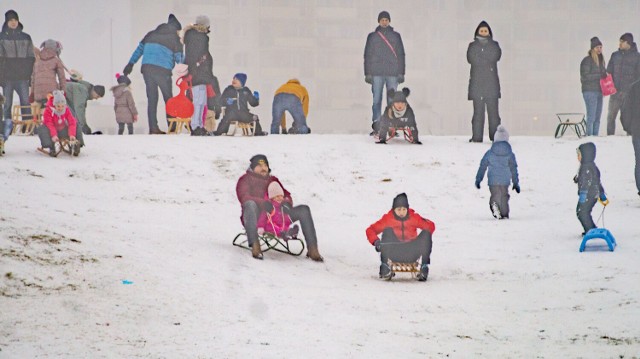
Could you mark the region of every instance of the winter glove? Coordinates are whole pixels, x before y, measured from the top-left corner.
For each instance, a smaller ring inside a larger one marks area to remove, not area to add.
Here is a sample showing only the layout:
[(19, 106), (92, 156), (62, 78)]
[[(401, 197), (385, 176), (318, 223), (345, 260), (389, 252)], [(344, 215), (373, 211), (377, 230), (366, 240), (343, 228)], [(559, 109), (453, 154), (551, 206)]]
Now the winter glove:
[(226, 102), (229, 106), (233, 104), (234, 102), (234, 98), (227, 98)]
[(606, 207), (609, 203), (609, 202), (605, 194), (601, 194), (599, 198), (599, 200), (602, 205)]
[(132, 72), (134, 64), (132, 63), (128, 63), (123, 70), (123, 74), (127, 76)]
[(282, 202), (281, 206), (282, 212), (289, 214), (292, 208), (291, 204), (287, 202)]
[(397, 80), (398, 84), (400, 84), (404, 83), (405, 79), (405, 76), (403, 75), (399, 75), (398, 77), (397, 75)]
[(258, 91), (254, 91), (253, 94), (254, 97), (258, 100), (259, 100), (259, 93)]
[(478, 189), (480, 189), (480, 182), (478, 181), (475, 182), (475, 187)]
[(586, 202), (587, 198), (587, 191), (580, 191), (579, 194), (579, 203), (581, 204)]
[(514, 190), (519, 194), (521, 189), (520, 188), (519, 184), (514, 184), (512, 188)]
[(381, 252), (381, 243), (379, 239), (377, 240), (372, 244), (376, 247), (375, 248), (376, 252)]
[(372, 75), (366, 75), (365, 78), (365, 82), (368, 84), (372, 84)]
[(274, 208), (272, 203), (268, 201), (266, 201), (263, 206), (265, 211), (270, 214), (271, 213), (274, 211)]
[(578, 183), (578, 175), (575, 175), (573, 178), (573, 182), (576, 183)]

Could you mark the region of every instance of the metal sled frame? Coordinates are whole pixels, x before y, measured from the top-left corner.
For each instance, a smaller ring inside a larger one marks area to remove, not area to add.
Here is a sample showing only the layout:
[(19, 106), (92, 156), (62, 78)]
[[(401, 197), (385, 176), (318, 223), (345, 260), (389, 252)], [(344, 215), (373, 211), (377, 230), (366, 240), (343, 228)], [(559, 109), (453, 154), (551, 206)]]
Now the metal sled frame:
[(558, 125), (555, 132), (555, 138), (559, 138), (564, 135), (568, 128), (572, 128), (576, 134), (578, 138), (586, 136), (586, 128), (585, 113), (557, 113), (556, 115), (559, 121)]
[[(390, 127), (388, 133), (387, 139), (395, 138), (395, 137), (400, 134), (397, 132), (402, 132), (404, 136), (404, 139), (409, 142), (412, 143), (414, 139), (413, 137), (412, 130), (408, 127)], [(377, 133), (375, 136), (376, 141), (379, 141), (379, 136)]]
[[(305, 245), (303, 240), (297, 237), (293, 237), (287, 240), (276, 236), (271, 233), (266, 232), (263, 234), (258, 236), (261, 244), (262, 252), (266, 252), (271, 250), (295, 256), (300, 256), (303, 252), (305, 248)], [(233, 239), (233, 245), (249, 250), (251, 249), (248, 245), (248, 240), (246, 236), (246, 232), (241, 232)], [(301, 249), (297, 250), (294, 250), (297, 245), (291, 246), (291, 242), (299, 243)]]

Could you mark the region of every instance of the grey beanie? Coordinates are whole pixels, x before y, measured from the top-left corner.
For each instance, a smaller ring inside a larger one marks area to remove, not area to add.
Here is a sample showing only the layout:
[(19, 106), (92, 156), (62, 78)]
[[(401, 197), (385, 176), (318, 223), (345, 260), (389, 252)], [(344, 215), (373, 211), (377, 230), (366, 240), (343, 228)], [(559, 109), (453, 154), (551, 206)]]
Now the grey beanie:
[(201, 25), (206, 27), (209, 28), (210, 26), (210, 20), (208, 16), (204, 15), (200, 15), (196, 17), (196, 21), (194, 22), (198, 25)]
[(53, 101), (52, 101), (54, 105), (61, 103), (67, 104), (67, 102), (63, 91), (59, 90), (54, 90), (53, 93)]
[(506, 129), (503, 125), (499, 125), (494, 135), (494, 142), (498, 142), (502, 141), (507, 142), (509, 141), (509, 134)]

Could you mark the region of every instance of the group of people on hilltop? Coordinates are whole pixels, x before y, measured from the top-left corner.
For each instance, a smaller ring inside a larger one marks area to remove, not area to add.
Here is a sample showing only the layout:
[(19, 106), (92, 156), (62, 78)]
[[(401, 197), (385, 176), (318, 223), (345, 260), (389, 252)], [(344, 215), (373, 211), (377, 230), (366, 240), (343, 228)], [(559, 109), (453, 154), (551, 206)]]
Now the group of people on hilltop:
[[(88, 134), (92, 132), (87, 124), (85, 112), (87, 101), (103, 97), (105, 92), (104, 86), (92, 84), (83, 80), (79, 72), (68, 71), (60, 58), (62, 50), (62, 44), (58, 41), (50, 39), (43, 42), (39, 48), (35, 47), (29, 34), (23, 31), (24, 27), (17, 12), (9, 9), (5, 14), (5, 18), (0, 35), (0, 83), (5, 98), (0, 126), (0, 151), (4, 151), (4, 145), (11, 133), (13, 128), (12, 116), (13, 98), (14, 91), (18, 96), (22, 116), (29, 118), (32, 114), (31, 103), (39, 109), (46, 107), (53, 109), (54, 105), (51, 101), (54, 91), (61, 91), (66, 95), (65, 100), (69, 105), (70, 114), (78, 123), (78, 131)], [(70, 78), (66, 78), (65, 72), (69, 72)]]

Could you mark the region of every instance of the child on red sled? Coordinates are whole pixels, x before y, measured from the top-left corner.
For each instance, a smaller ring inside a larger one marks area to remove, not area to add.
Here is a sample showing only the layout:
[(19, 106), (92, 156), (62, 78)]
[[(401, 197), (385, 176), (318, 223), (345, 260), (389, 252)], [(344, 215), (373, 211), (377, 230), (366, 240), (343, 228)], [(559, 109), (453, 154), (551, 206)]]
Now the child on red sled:
[(84, 145), (81, 131), (77, 131), (77, 122), (67, 105), (66, 99), (63, 91), (55, 90), (52, 95), (48, 100), (43, 115), (43, 125), (38, 127), (37, 132), (43, 149), (49, 149), (49, 155), (55, 157), (60, 152), (56, 150), (56, 143), (59, 143), (60, 139), (66, 139), (76, 144), (73, 149), (73, 155), (78, 156), (80, 152), (80, 147)]
[[(431, 221), (422, 217), (412, 209), (409, 208), (408, 197), (404, 192), (394, 197), (392, 209), (376, 222), (369, 226), (366, 230), (367, 239), (380, 254), (381, 262), (379, 276), (384, 279), (389, 279), (393, 276), (388, 261), (407, 263), (415, 262), (422, 257), (420, 271), (417, 276), (419, 281), (426, 281), (429, 273), (430, 256), (432, 249), (432, 235), (435, 230), (435, 224)], [(419, 235), (417, 232), (418, 228), (422, 230)], [(377, 237), (382, 232), (382, 238)]]

